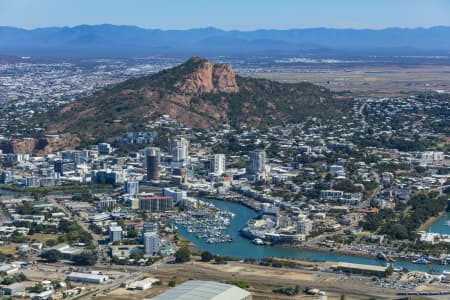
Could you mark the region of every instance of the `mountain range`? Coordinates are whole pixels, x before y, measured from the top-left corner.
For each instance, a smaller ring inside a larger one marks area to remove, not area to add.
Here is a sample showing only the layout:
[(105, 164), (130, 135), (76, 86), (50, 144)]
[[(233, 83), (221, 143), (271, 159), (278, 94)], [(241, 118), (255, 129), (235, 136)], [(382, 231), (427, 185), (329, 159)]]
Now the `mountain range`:
[(124, 57), (154, 55), (178, 55), (182, 56), (203, 55), (391, 55), (448, 55), (450, 51), (450, 27), (412, 28), (390, 28), (377, 30), (369, 29), (335, 29), (325, 28), (241, 31), (236, 30), (228, 31), (215, 28), (180, 30), (145, 29), (133, 26), (101, 25), (81, 25), (73, 27), (54, 27), (29, 30), (12, 27), (0, 27), (0, 53), (10, 55), (52, 57)]
[(339, 118), (351, 111), (351, 100), (338, 96), (326, 88), (305, 82), (292, 84), (240, 76), (236, 75), (230, 66), (225, 64), (215, 64), (208, 60), (197, 57), (193, 57), (184, 63), (152, 75), (131, 79), (98, 91), (92, 95), (78, 100), (41, 116), (40, 123), (47, 123), (47, 133), (55, 134), (62, 133), (77, 135), (85, 144), (103, 141), (111, 142), (128, 131), (145, 131), (148, 123), (162, 114), (166, 114), (185, 125), (196, 128), (211, 129), (226, 123), (235, 127), (244, 126), (255, 128), (304, 120), (308, 117)]

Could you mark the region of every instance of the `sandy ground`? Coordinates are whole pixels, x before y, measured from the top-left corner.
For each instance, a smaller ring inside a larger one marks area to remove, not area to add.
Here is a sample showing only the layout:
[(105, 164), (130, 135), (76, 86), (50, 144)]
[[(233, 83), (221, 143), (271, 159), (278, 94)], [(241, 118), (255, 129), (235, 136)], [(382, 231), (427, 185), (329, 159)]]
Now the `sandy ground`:
[(344, 91), (348, 90), (358, 94), (371, 95), (386, 95), (399, 94), (406, 91), (425, 91), (426, 89), (430, 91), (439, 90), (450, 92), (450, 66), (425, 66), (403, 67), (375, 66), (360, 66), (341, 68), (313, 68), (303, 67), (282, 72), (264, 73), (257, 73), (252, 76), (259, 77), (286, 82), (297, 82), (306, 81), (315, 83), (326, 87), (336, 91)]

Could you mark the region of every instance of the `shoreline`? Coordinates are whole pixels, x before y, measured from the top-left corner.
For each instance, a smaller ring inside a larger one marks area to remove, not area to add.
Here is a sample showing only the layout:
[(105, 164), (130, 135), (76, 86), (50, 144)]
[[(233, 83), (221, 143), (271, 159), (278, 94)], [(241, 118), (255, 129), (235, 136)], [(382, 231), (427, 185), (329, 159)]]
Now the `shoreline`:
[(372, 255), (367, 253), (354, 252), (354, 251), (339, 249), (326, 248), (310, 246), (302, 245), (294, 245), (296, 246), (288, 245), (279, 245), (280, 247), (287, 248), (302, 249), (300, 250), (315, 251), (325, 253), (333, 253), (352, 256), (356, 257), (360, 257), (371, 258), (376, 259), (380, 261), (384, 261), (376, 258), (376, 255)]
[(416, 230), (418, 231), (426, 231), (435, 223), (440, 219), (444, 217), (448, 212), (445, 210), (441, 212), (440, 212), (437, 216), (431, 217), (423, 224)]
[[(377, 254), (371, 254), (366, 252), (362, 252), (351, 250), (335, 248), (328, 248), (317, 246), (310, 246), (299, 244), (295, 245), (285, 244), (270, 245), (269, 247), (279, 247), (289, 249), (297, 249), (309, 251), (314, 251), (322, 253), (333, 253), (343, 255), (373, 259), (380, 262), (385, 262), (386, 264), (390, 264), (396, 261), (402, 261), (411, 263), (418, 258), (414, 256), (402, 255), (389, 255), (389, 258), (385, 260), (377, 258)], [(241, 199), (222, 198), (215, 196), (204, 197), (217, 200), (234, 203), (238, 203), (256, 211), (258, 210)], [(429, 218), (420, 228), (419, 226), (418, 232), (424, 225), (429, 227), (442, 217), (444, 217), (447, 212), (445, 210), (437, 216)], [(434, 264), (441, 265), (441, 263), (435, 259), (433, 259), (430, 264), (433, 265)], [(239, 234), (248, 240), (252, 240), (241, 233)], [(393, 259), (392, 262), (388, 259)]]

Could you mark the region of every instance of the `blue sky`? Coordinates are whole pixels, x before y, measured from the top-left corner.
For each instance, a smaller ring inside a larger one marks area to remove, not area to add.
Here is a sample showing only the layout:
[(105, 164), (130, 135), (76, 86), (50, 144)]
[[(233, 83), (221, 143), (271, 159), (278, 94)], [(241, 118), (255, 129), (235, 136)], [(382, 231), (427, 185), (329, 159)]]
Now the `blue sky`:
[(103, 24), (134, 25), (146, 28), (179, 29), (207, 27), (212, 26), (229, 30), (233, 29), (250, 30), (262, 28), (276, 29), (322, 27), (345, 28), (427, 27), (442, 25), (450, 26), (450, 0), (258, 0), (95, 0), (0, 0), (0, 26), (13, 26), (25, 28), (31, 28), (55, 26), (73, 26), (83, 24)]

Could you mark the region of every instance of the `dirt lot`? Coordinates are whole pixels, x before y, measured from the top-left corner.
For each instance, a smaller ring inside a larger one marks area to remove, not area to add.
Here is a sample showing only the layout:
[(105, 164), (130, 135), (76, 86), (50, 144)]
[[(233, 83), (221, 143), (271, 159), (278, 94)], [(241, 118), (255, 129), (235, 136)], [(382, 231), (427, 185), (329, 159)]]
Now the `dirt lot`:
[[(347, 278), (342, 275), (313, 272), (269, 268), (242, 264), (238, 263), (230, 263), (226, 265), (218, 265), (207, 263), (194, 262), (190, 264), (166, 266), (153, 271), (147, 275), (162, 280), (162, 285), (145, 291), (130, 291), (123, 288), (116, 289), (103, 296), (97, 296), (96, 299), (131, 300), (149, 298), (158, 294), (165, 289), (169, 288), (167, 284), (170, 280), (174, 280), (178, 284), (190, 279), (199, 280), (209, 280), (221, 282), (227, 282), (235, 280), (242, 280), (248, 282), (250, 285), (249, 291), (254, 295), (254, 299), (266, 300), (271, 299), (317, 299), (310, 296), (300, 295), (289, 297), (271, 292), (275, 288), (288, 285), (299, 285), (301, 290), (307, 287), (317, 287), (327, 291), (328, 299), (339, 299), (343, 294), (347, 295), (346, 299), (370, 299), (365, 294), (369, 292), (366, 285), (365, 290), (360, 278)], [(377, 295), (376, 299), (391, 299), (384, 291), (372, 290), (371, 293)]]
[(16, 245), (14, 244), (6, 244), (8, 245), (4, 245), (0, 246), (0, 252), (4, 253), (5, 254), (15, 254), (16, 252)]

